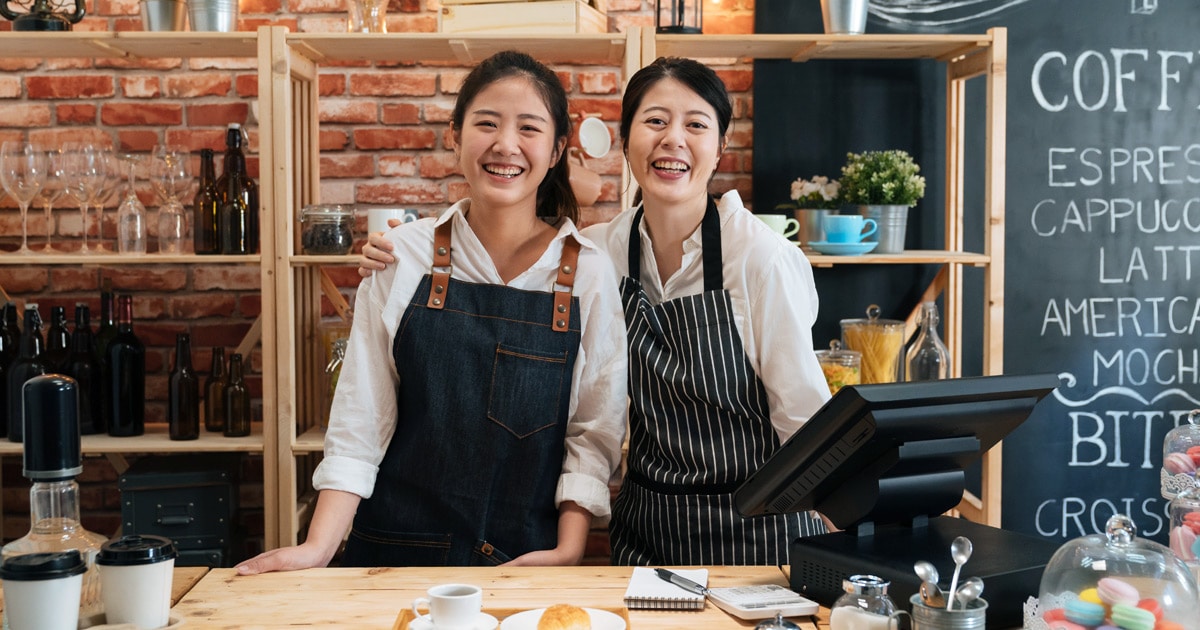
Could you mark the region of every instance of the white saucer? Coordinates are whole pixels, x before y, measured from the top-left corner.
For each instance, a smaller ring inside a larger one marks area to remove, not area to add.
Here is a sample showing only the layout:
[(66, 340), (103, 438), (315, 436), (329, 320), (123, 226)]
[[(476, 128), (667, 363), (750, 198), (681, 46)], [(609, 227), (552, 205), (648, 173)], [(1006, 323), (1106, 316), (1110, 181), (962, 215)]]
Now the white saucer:
[[(470, 630), (495, 630), (499, 624), (498, 620), (490, 614), (481, 612), (475, 623)], [(414, 618), (407, 627), (411, 630), (438, 630), (438, 627), (433, 624), (428, 615), (423, 615)]]

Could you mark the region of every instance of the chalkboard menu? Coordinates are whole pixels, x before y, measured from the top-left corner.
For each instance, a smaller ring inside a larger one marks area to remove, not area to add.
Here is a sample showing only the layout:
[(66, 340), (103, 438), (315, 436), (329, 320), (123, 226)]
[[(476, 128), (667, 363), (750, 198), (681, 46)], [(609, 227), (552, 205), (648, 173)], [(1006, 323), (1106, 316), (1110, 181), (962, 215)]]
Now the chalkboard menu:
[[(1189, 0), (1015, 0), (969, 3), (930, 0), (873, 0), (868, 32), (981, 32), (995, 25), (1009, 28), (1004, 356), (1006, 374), (1054, 372), (1061, 385), (1004, 444), (1003, 527), (1054, 539), (1067, 539), (1100, 531), (1114, 512), (1131, 515), (1143, 536), (1165, 541), (1167, 502), (1158, 494), (1163, 436), (1200, 405), (1200, 44), (1200, 6)], [(788, 166), (759, 156), (759, 138), (787, 137), (786, 111), (773, 119), (756, 91), (755, 168), (783, 173)], [(812, 12), (797, 17), (788, 0), (759, 0), (759, 32), (788, 32), (770, 17), (775, 10), (811, 24)], [(908, 114), (871, 125), (919, 125), (917, 149), (928, 157), (938, 122)], [(756, 199), (766, 200), (777, 184), (755, 175)], [(833, 164), (838, 152), (870, 148), (839, 146), (823, 155)], [(940, 180), (940, 167), (928, 167), (925, 173)], [(968, 190), (968, 213), (977, 204)]]

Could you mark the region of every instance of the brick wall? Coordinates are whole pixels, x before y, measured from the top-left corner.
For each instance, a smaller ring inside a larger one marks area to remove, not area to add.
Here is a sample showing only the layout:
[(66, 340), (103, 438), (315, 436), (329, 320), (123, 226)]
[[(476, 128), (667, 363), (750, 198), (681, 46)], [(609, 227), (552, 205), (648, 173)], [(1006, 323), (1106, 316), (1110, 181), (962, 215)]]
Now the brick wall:
[[(164, 59), (147, 61), (96, 59), (0, 59), (0, 141), (26, 137), (51, 146), (82, 139), (123, 152), (145, 154), (158, 142), (218, 150), (218, 173), (225, 123), (239, 122), (250, 132), (249, 169), (258, 177), (257, 78), (255, 59)], [(466, 194), (445, 142), (446, 124), (466, 67), (343, 64), (322, 67), (320, 82), (322, 203), (398, 204), (434, 213)], [(135, 329), (147, 345), (147, 422), (162, 421), (175, 332), (191, 332), (194, 367), (207, 371), (213, 346), (237, 346), (260, 311), (259, 268), (221, 265), (111, 267), (38, 266), (33, 258), (30, 266), (0, 266), (0, 286), (17, 301), (37, 301), (45, 318), (51, 306), (88, 302), (96, 318), (101, 281), (110, 279), (115, 290), (134, 294)], [(708, 60), (726, 82), (735, 99), (729, 146), (712, 185), (714, 193), (736, 188), (751, 203), (752, 67), (737, 60)], [(263, 24), (283, 25), (300, 32), (331, 32), (345, 29), (345, 0), (241, 0), (241, 30), (252, 30)], [(564, 65), (555, 67), (569, 91), (573, 113), (599, 114), (615, 135), (620, 105), (620, 68)], [(40, 208), (31, 208), (28, 222), (31, 242), (40, 245), (48, 228), (54, 243), (66, 250), (77, 249), (85, 225), (92, 243), (99, 232), (110, 248), (115, 240), (117, 192), (97, 225), (94, 211), (84, 223), (74, 202), (59, 201), (48, 224)], [(115, 471), (104, 457), (87, 457), (82, 478), (86, 527), (110, 535), (119, 521)], [(20, 476), (20, 457), (3, 459), (4, 540), (24, 534), (28, 526), (27, 485)], [(96, 0), (76, 31), (141, 30), (138, 0)], [(704, 0), (706, 34), (753, 32), (753, 0)], [(583, 212), (584, 223), (605, 221), (619, 211), (621, 153), (615, 150), (588, 165), (604, 175), (600, 202)], [(390, 0), (388, 26), (390, 32), (436, 32), (439, 0)], [(608, 0), (609, 31), (654, 25), (654, 0)], [(11, 251), (19, 242), (20, 218), (12, 199), (0, 198), (0, 248)], [(248, 526), (261, 537), (261, 463), (240, 494), (250, 506)], [(138, 196), (150, 210), (150, 250), (155, 249), (154, 194), (145, 180), (138, 182)], [(352, 269), (329, 270), (350, 300), (359, 277)], [(256, 397), (261, 396), (261, 352), (254, 350), (249, 382)], [(589, 561), (603, 562), (608, 542), (600, 531), (589, 548)], [(360, 238), (365, 227), (365, 211), (357, 218)]]

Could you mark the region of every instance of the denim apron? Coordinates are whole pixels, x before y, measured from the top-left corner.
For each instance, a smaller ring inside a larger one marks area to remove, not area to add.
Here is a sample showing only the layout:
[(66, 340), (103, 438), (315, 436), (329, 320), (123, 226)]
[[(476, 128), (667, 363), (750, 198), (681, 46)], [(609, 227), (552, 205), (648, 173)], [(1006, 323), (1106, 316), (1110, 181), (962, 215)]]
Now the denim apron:
[(579, 302), (571, 293), (579, 244), (573, 237), (566, 238), (554, 293), (521, 290), (499, 285), (467, 283), (450, 278), (451, 224), (449, 220), (436, 228), (434, 267), (421, 281), (401, 320), (393, 342), (393, 357), (399, 374), (397, 427), (383, 458), (371, 498), (361, 501), (343, 556), (344, 566), (458, 566), (499, 564), (530, 551), (554, 548), (557, 544), (558, 514), (554, 499), (562, 467), (574, 364), (580, 343)]
[(733, 492), (779, 448), (780, 442), (771, 423), (767, 393), (746, 356), (735, 322), (730, 294), (723, 288), (720, 217), (711, 198), (701, 226), (704, 293), (651, 305), (640, 283), (641, 257), (640, 208), (633, 220), (629, 238), (629, 276), (622, 279), (621, 289), (629, 343), (630, 443), (626, 476), (613, 507), (611, 534), (613, 564), (627, 565), (780, 565), (788, 562), (788, 547), (793, 538), (825, 532), (820, 519), (800, 514), (742, 518), (731, 501)]

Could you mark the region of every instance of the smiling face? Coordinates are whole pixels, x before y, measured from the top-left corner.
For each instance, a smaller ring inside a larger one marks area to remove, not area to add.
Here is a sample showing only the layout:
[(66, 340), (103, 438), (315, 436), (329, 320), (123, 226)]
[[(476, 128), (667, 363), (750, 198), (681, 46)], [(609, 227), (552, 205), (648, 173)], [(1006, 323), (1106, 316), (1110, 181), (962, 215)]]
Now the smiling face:
[(517, 75), (498, 80), (480, 90), (465, 109), (461, 127), (453, 129), (460, 167), (471, 189), (472, 209), (486, 209), (519, 208), (534, 212), (538, 188), (549, 171), (561, 158), (566, 138), (556, 141), (554, 124), (550, 113), (539, 92), (528, 78)]
[(672, 78), (663, 78), (647, 89), (633, 114), (627, 137), (626, 150), (629, 166), (642, 191), (647, 206), (706, 203), (709, 182), (717, 166), (723, 146), (716, 111), (706, 100), (682, 83)]

